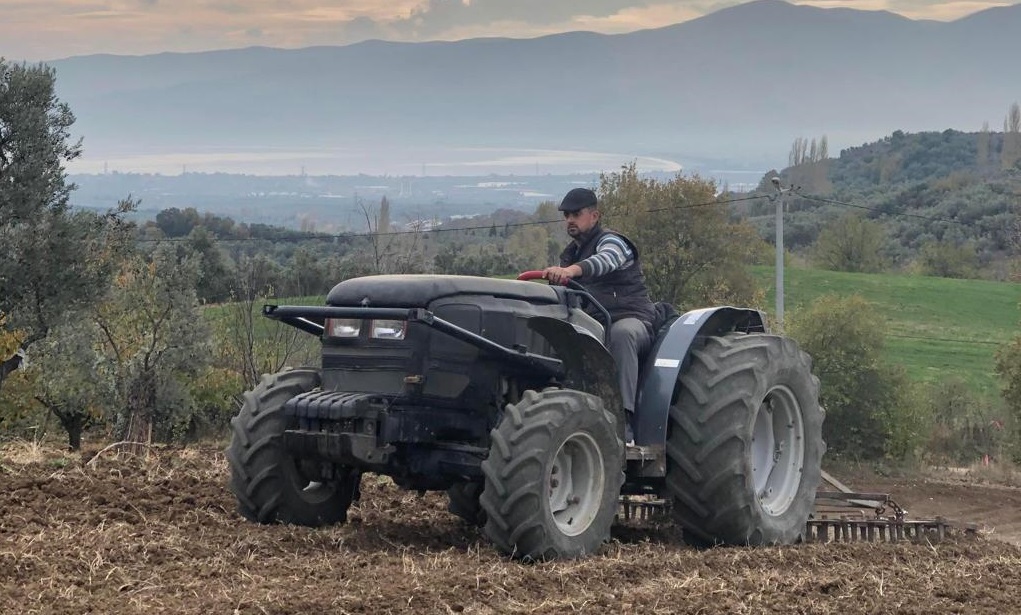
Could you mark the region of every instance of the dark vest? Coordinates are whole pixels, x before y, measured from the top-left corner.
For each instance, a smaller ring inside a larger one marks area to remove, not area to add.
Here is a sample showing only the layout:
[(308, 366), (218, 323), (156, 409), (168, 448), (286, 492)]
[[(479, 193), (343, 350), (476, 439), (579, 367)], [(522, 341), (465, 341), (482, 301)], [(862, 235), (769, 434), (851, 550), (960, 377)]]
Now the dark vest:
[[(600, 240), (607, 234), (613, 234), (623, 239), (632, 251), (634, 260), (633, 265), (625, 269), (618, 269), (602, 276), (596, 277), (582, 276), (574, 279), (586, 288), (609, 312), (613, 321), (628, 317), (638, 318), (651, 327), (655, 319), (655, 309), (646, 286), (638, 249), (630, 239), (618, 232), (605, 229), (597, 225), (582, 237), (580, 245), (577, 241), (571, 241), (560, 256), (560, 267), (566, 267), (579, 262), (593, 255)], [(598, 318), (598, 311), (589, 306), (586, 310)]]

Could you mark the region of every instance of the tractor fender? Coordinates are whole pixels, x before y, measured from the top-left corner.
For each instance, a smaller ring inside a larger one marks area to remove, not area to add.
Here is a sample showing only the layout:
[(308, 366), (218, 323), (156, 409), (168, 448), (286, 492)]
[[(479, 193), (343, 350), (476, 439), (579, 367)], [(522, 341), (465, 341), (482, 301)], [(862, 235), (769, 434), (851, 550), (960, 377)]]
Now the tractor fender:
[(687, 366), (690, 350), (699, 337), (718, 336), (734, 331), (751, 332), (766, 332), (766, 321), (763, 313), (754, 309), (722, 306), (695, 310), (684, 313), (667, 326), (667, 331), (661, 330), (643, 365), (643, 379), (640, 385), (634, 428), (635, 440), (637, 445), (665, 445), (669, 413), (679, 375)]
[(564, 383), (566, 387), (586, 392), (598, 396), (603, 400), (605, 408), (621, 416), (619, 424), (623, 430), (623, 409), (617, 377), (617, 369), (614, 360), (600, 339), (587, 329), (557, 318), (541, 316), (535, 316), (528, 319), (528, 326), (544, 338), (552, 345), (557, 357), (563, 362), (565, 374)]

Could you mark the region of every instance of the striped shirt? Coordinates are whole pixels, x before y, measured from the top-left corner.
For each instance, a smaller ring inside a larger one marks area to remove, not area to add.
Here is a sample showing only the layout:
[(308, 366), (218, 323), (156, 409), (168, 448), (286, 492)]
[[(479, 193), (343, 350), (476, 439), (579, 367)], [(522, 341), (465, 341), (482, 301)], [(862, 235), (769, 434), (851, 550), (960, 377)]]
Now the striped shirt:
[(591, 256), (577, 263), (581, 269), (584, 277), (599, 277), (620, 269), (626, 269), (634, 264), (634, 254), (624, 239), (614, 233), (607, 233), (599, 241), (596, 246), (595, 253)]

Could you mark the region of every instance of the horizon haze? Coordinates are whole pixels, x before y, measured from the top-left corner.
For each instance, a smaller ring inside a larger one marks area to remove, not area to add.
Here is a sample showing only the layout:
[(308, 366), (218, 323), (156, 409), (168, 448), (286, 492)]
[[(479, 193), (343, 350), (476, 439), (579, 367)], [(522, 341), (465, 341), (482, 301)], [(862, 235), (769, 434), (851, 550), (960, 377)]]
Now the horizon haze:
[(831, 153), (900, 131), (954, 130), (977, 131), (986, 122), (995, 130), (1018, 93), (1012, 78), (1021, 49), (1021, 5), (990, 8), (953, 21), (913, 20), (890, 12), (818, 7), (770, 0), (734, 5), (680, 24), (620, 34), (570, 32), (528, 39), (493, 38), (414, 43), (371, 41), (351, 45), (282, 49), (261, 47), (197, 53), (166, 53), (142, 56), (93, 55), (54, 61), (59, 95), (79, 117), (74, 132), (84, 136), (85, 154), (68, 169), (75, 173), (130, 172), (173, 174), (187, 171), (279, 174), (463, 175), (568, 173), (613, 170), (634, 160), (642, 170), (706, 172), (724, 169), (745, 173), (783, 167), (793, 139), (827, 137)]

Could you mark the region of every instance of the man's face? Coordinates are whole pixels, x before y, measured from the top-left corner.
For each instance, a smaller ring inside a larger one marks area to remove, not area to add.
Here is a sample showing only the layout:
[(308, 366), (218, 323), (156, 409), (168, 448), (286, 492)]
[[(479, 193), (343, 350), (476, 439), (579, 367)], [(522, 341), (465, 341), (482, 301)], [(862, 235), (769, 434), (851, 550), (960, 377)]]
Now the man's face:
[(594, 207), (587, 207), (574, 212), (564, 212), (564, 216), (568, 233), (573, 239), (593, 228), (599, 220), (599, 211)]

